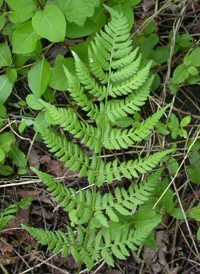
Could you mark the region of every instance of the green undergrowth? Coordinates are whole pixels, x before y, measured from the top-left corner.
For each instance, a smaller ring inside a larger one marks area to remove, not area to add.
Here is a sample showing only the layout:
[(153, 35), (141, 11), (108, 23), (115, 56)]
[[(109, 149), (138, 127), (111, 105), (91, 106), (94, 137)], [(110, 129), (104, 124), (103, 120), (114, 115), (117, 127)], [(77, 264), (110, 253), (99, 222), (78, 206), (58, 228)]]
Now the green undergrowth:
[[(183, 213), (171, 189), (169, 179), (162, 176), (164, 170), (174, 177), (179, 167), (180, 161), (171, 156), (177, 151), (176, 141), (178, 137), (187, 140), (191, 119), (189, 115), (182, 116), (170, 112), (171, 104), (166, 104), (163, 108), (157, 107), (156, 111), (145, 119), (142, 109), (148, 100), (151, 89), (154, 93), (162, 83), (167, 63), (170, 57), (172, 44), (174, 38), (174, 56), (181, 56), (178, 62), (174, 62), (173, 71), (166, 85), (171, 97), (175, 98), (181, 85), (187, 84), (191, 85), (199, 82), (200, 48), (189, 34), (170, 31), (165, 46), (161, 46), (160, 37), (155, 33), (156, 23), (154, 19), (144, 28), (141, 37), (137, 33), (129, 36), (134, 20), (134, 8), (141, 0), (129, 0), (125, 1), (109, 0), (106, 7), (103, 0), (89, 1), (54, 0), (50, 2), (29, 0), (7, 0), (0, 2), (1, 9), (0, 26), (7, 42), (0, 43), (0, 61), (2, 69), (0, 82), (0, 174), (5, 178), (26, 174), (28, 169), (26, 156), (17, 146), (17, 136), (23, 136), (28, 128), (33, 128), (35, 133), (34, 141), (43, 141), (52, 153), (69, 169), (87, 180), (89, 187), (86, 191), (64, 187), (62, 183), (53, 179), (50, 175), (32, 168), (46, 186), (50, 194), (68, 216), (69, 222), (65, 232), (57, 230), (55, 232), (22, 225), (40, 243), (55, 253), (61, 252), (63, 258), (70, 252), (76, 261), (80, 261), (79, 274), (83, 262), (89, 270), (103, 258), (109, 266), (114, 266), (115, 258), (125, 260), (130, 254), (130, 250), (137, 250), (138, 246), (145, 244), (153, 249), (156, 248), (153, 236), (153, 230), (161, 221), (163, 216), (167, 214), (176, 219), (184, 219)], [(169, 150), (162, 149), (145, 157), (139, 155), (127, 161), (121, 161), (117, 158), (112, 161), (102, 160), (105, 152), (127, 150), (132, 146), (140, 145), (145, 146), (153, 133), (163, 140), (170, 138), (176, 142)], [(6, 104), (12, 94), (14, 84), (21, 80), (27, 82), (30, 92), (24, 99), (20, 99), (12, 107), (17, 109), (20, 115), (16, 118), (17, 123), (11, 123), (8, 117)], [(192, 183), (199, 185), (199, 139), (191, 149), (187, 172)], [(20, 202), (1, 211), (0, 231), (21, 205)], [(67, 50), (67, 57), (58, 54), (53, 65), (47, 56), (50, 49), (60, 42)], [(125, 178), (131, 181), (128, 187), (113, 187), (113, 192), (106, 192), (104, 186)], [(58, 92), (67, 93), (70, 103), (62, 108), (55, 103)], [(199, 204), (187, 216), (198, 221)], [(83, 43), (72, 45), (69, 40), (88, 36)], [(66, 139), (66, 133), (71, 133), (72, 140)], [(82, 147), (86, 147), (90, 152), (90, 158)], [(185, 150), (190, 150), (191, 140)]]

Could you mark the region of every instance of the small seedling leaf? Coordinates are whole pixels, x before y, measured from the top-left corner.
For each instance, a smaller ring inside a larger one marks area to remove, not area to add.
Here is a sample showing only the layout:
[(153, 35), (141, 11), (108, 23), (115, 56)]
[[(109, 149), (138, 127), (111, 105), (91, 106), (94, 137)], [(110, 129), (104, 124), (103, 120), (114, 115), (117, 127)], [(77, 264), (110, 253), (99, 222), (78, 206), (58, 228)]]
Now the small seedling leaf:
[(25, 54), (33, 52), (36, 48), (37, 44), (37, 42), (40, 38), (40, 37), (35, 31), (32, 26), (31, 22), (30, 21), (25, 23), (19, 27), (13, 32), (12, 41), (12, 45), (13, 49), (12, 52), (14, 53), (18, 53)]
[(30, 88), (34, 94), (37, 98), (40, 98), (41, 96), (45, 91), (49, 82), (51, 72), (49, 63), (44, 59), (43, 59), (35, 63), (35, 64), (30, 70), (28, 76), (28, 81)]
[(184, 65), (180, 65), (174, 70), (173, 77), (173, 82), (174, 84), (178, 84), (182, 83), (188, 78), (189, 74), (189, 73), (187, 69)]
[[(64, 16), (61, 10), (56, 6), (51, 3), (47, 3), (49, 4), (46, 4), (44, 10), (40, 11), (39, 11), (33, 16), (32, 20), (32, 24), (34, 29), (36, 33), (44, 38), (45, 38), (52, 42), (60, 42), (64, 41), (66, 28), (66, 21)], [(78, 13), (75, 10), (77, 18)]]
[(5, 43), (0, 43), (0, 64), (2, 67), (6, 66), (10, 66), (11, 64), (11, 52), (9, 46)]
[(25, 169), (27, 165), (27, 160), (25, 158), (25, 154), (17, 148), (15, 144), (11, 144), (11, 148), (9, 152), (8, 153), (9, 158), (12, 159), (14, 165), (15, 164), (17, 166)]

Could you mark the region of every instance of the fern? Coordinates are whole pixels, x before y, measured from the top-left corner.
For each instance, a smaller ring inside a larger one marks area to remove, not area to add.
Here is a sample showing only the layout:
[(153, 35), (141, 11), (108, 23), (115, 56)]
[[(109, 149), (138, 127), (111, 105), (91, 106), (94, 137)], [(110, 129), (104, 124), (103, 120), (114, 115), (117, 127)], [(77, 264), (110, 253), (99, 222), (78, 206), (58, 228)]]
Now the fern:
[[(68, 213), (72, 226), (75, 230), (67, 226), (67, 235), (60, 231), (51, 232), (22, 225), (28, 231), (43, 245), (49, 244), (49, 249), (56, 253), (62, 250), (62, 257), (67, 256), (69, 250), (76, 261), (84, 262), (89, 270), (93, 267), (94, 263), (102, 258), (110, 265), (114, 265), (113, 255), (118, 258), (124, 260), (129, 254), (129, 249), (136, 250), (138, 245), (142, 245), (150, 233), (160, 221), (161, 217), (155, 213), (156, 221), (143, 226), (139, 229), (135, 229), (131, 214), (150, 197), (151, 193), (155, 188), (163, 170), (162, 168), (150, 173), (171, 150), (157, 152), (144, 159), (142, 158), (119, 163), (117, 159), (106, 163), (100, 158), (102, 148), (120, 150), (136, 143), (148, 136), (167, 108), (167, 106), (154, 114), (145, 121), (135, 122), (130, 128), (124, 129), (115, 127), (116, 120), (129, 116), (139, 111), (148, 98), (153, 77), (149, 78), (150, 62), (144, 67), (141, 63), (141, 55), (137, 57), (138, 48), (132, 51), (132, 41), (127, 41), (129, 37), (127, 20), (122, 14), (106, 6), (111, 15), (111, 21), (105, 26), (105, 30), (96, 35), (88, 50), (89, 66), (83, 63), (77, 54), (73, 52), (75, 62), (76, 74), (72, 74), (64, 67), (65, 74), (68, 81), (69, 91), (71, 96), (93, 122), (93, 125), (82, 122), (73, 108), (58, 108), (41, 100), (40, 101), (48, 112), (54, 124), (59, 125), (62, 129), (71, 133), (77, 140), (77, 144), (70, 141), (64, 136), (51, 131), (37, 124), (36, 125), (50, 151), (60, 158), (71, 171), (77, 171), (79, 177), (86, 176), (90, 185), (94, 184), (93, 189), (85, 192), (81, 189), (77, 192), (72, 188), (64, 187), (59, 181), (55, 181), (51, 176), (32, 168), (35, 172), (46, 185), (49, 192), (56, 202)], [(106, 182), (110, 185), (114, 179), (120, 180), (124, 177), (129, 179), (139, 178), (141, 174), (146, 174), (146, 179), (137, 184), (130, 185), (128, 189), (117, 187), (113, 194), (109, 193), (101, 194), (96, 187), (100, 187)], [(82, 143), (92, 151), (92, 159), (79, 147), (78, 142)], [(130, 216), (130, 221), (126, 223), (121, 220), (122, 216)], [(96, 99), (96, 103), (90, 102), (88, 94)], [(80, 263), (79, 272), (82, 267)]]

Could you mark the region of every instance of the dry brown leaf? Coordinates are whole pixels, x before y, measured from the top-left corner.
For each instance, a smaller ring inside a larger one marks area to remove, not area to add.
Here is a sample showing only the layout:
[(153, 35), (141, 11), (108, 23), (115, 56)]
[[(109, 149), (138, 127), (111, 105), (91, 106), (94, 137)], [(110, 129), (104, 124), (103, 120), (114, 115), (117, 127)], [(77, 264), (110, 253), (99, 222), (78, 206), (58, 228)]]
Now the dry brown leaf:
[(39, 216), (44, 217), (47, 219), (52, 219), (54, 217), (55, 213), (51, 212), (47, 212), (45, 208), (41, 209), (42, 208), (38, 209), (34, 208), (31, 210), (31, 214), (34, 214)]
[(35, 196), (41, 193), (41, 191), (30, 190), (26, 190), (20, 189), (16, 192), (15, 190), (7, 189), (6, 190), (9, 194), (14, 196), (14, 195), (18, 194), (17, 195), (18, 198), (22, 198), (28, 196)]
[(71, 177), (78, 176), (79, 171), (74, 172), (70, 171), (70, 168), (64, 168), (64, 163), (58, 162), (60, 161), (51, 160), (47, 167), (47, 173), (52, 174), (50, 175), (61, 177), (59, 176)]

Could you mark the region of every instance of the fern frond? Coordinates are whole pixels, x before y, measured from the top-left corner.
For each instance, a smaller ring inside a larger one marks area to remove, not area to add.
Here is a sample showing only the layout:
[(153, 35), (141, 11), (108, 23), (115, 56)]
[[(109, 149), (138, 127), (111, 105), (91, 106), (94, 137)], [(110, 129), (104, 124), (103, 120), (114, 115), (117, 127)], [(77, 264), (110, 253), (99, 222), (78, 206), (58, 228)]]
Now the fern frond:
[[(83, 244), (83, 242), (78, 241), (74, 239), (72, 240), (67, 237), (64, 232), (60, 231), (55, 231), (55, 233), (50, 231), (26, 226), (27, 225), (22, 224), (21, 226), (33, 236), (40, 244), (45, 245), (49, 244), (48, 249), (52, 250), (53, 253), (57, 253), (63, 248), (61, 255), (62, 257), (66, 257), (68, 252), (69, 248), (76, 262), (80, 260), (81, 259), (80, 250)], [(68, 233), (72, 231), (70, 227), (67, 227), (68, 231)], [(80, 228), (77, 233), (81, 233), (81, 232)]]
[(76, 208), (76, 216), (78, 219), (78, 223), (81, 224), (88, 222), (93, 212), (92, 207), (92, 203), (91, 194), (92, 193), (88, 194), (88, 189), (86, 196), (82, 189), (79, 189), (79, 193), (75, 193), (77, 192), (72, 188), (67, 188), (62, 185), (59, 181), (55, 181), (50, 175), (32, 168), (32, 169), (38, 176), (48, 188), (46, 189), (50, 192), (52, 192), (50, 196), (54, 197), (54, 201), (59, 202), (61, 202), (59, 206), (64, 208), (64, 211), (69, 212)]
[(71, 172), (72, 171), (76, 171), (80, 170), (78, 174), (79, 178), (85, 176), (88, 169), (90, 169), (89, 164), (89, 158), (87, 154), (82, 151), (78, 145), (71, 142), (67, 140), (68, 139), (64, 136), (60, 137), (53, 132), (37, 124), (37, 127), (42, 135), (44, 141), (48, 148), (50, 148), (50, 152), (56, 152), (55, 156), (59, 157), (61, 161), (65, 162), (65, 167), (70, 167)]
[(90, 150), (96, 149), (94, 150), (97, 154), (101, 149), (100, 144), (101, 133), (101, 129), (99, 126), (96, 130), (93, 126), (88, 124), (86, 126), (83, 122), (79, 121), (79, 120), (77, 115), (72, 108), (65, 109), (61, 108), (56, 109), (56, 107), (41, 100), (40, 101), (48, 111), (50, 115), (56, 124), (59, 124), (64, 130), (68, 131), (72, 134), (73, 134), (75, 138), (79, 138), (83, 137), (83, 138), (80, 143), (83, 143), (90, 148)]
[[(99, 247), (95, 242), (95, 247), (96, 251), (96, 253), (98, 249), (104, 259), (109, 265), (114, 266), (114, 261), (111, 255), (111, 251), (118, 258), (123, 260), (127, 259), (124, 257), (129, 255), (128, 248), (132, 250), (137, 250), (137, 246), (135, 245), (142, 245), (145, 241), (151, 231), (158, 225), (158, 221), (154, 223), (150, 223), (146, 226), (142, 228), (134, 230), (133, 229), (129, 230), (128, 226), (122, 229), (118, 228), (117, 233), (112, 233), (112, 231), (110, 228), (106, 228), (101, 232), (97, 233), (102, 237), (102, 241), (99, 241)], [(102, 244), (103, 240), (103, 238), (105, 242), (106, 243)], [(110, 236), (113, 235), (112, 237)]]
[(100, 212), (98, 220), (103, 224), (104, 220), (100, 220), (102, 214), (107, 215), (111, 221), (115, 222), (119, 222), (119, 219), (116, 213), (117, 212), (125, 216), (130, 214), (132, 210), (137, 208), (137, 205), (141, 205), (147, 200), (150, 195), (150, 191), (154, 190), (156, 186), (160, 176), (164, 168), (162, 168), (148, 176), (146, 179), (139, 183), (139, 185), (135, 184), (134, 186), (131, 185), (128, 190), (128, 191), (123, 188), (119, 189), (118, 186), (115, 190), (114, 196), (116, 200), (115, 202), (111, 193), (105, 193), (102, 198), (99, 194), (97, 198), (99, 200), (95, 204), (95, 208), (96, 212)]
[(103, 116), (101, 112), (99, 112), (98, 106), (90, 101), (84, 92), (84, 88), (82, 87), (81, 86), (78, 78), (72, 75), (65, 66), (63, 66), (66, 76), (67, 76), (69, 88), (68, 89), (70, 93), (79, 106), (81, 106), (83, 110), (87, 112), (87, 116), (88, 116), (92, 119), (96, 120), (97, 124), (99, 124), (102, 122)]
[(108, 80), (108, 73), (105, 73), (100, 64), (97, 58), (95, 58), (95, 56), (91, 49), (92, 48), (88, 48), (89, 63), (91, 71), (100, 81), (103, 84), (107, 84)]
[(98, 96), (105, 97), (106, 95), (106, 88), (105, 86), (101, 86), (91, 75), (90, 71), (89, 70), (84, 63), (83, 63), (75, 52), (73, 52), (73, 55), (75, 60), (75, 64), (77, 75), (80, 81), (84, 86), (85, 89), (91, 91), (89, 92), (95, 96), (96, 97), (100, 97)]
[(108, 149), (113, 149), (128, 148), (128, 145), (132, 145), (136, 142), (140, 141), (144, 138), (149, 134), (151, 130), (156, 124), (164, 112), (169, 106), (170, 105), (168, 105), (163, 108), (151, 116), (144, 122), (139, 123), (138, 121), (135, 128), (133, 124), (133, 127), (129, 130), (122, 130), (115, 128), (111, 128), (109, 124), (107, 124), (107, 127), (105, 131), (103, 145)]
[(133, 92), (133, 90), (137, 89), (143, 85), (147, 79), (152, 62), (149, 62), (148, 65), (139, 71), (138, 70), (137, 74), (132, 77), (124, 82), (117, 85), (115, 85), (111, 84), (109, 88), (109, 95), (115, 98), (118, 96), (126, 95)]
[(165, 150), (167, 151), (163, 151), (155, 153), (149, 156), (148, 158), (144, 159), (141, 158), (140, 160), (136, 159), (137, 160), (130, 160), (127, 162), (122, 162), (118, 167), (118, 162), (119, 161), (115, 160), (110, 164), (109, 162), (106, 166), (106, 171), (107, 183), (112, 183), (114, 177), (118, 180), (122, 179), (121, 178), (121, 174), (119, 173), (122, 173), (125, 178), (133, 178), (131, 177), (137, 178), (139, 177), (138, 173), (144, 174), (145, 173), (150, 171), (154, 168), (155, 168), (165, 155), (169, 154), (173, 150)]
[(129, 114), (133, 114), (138, 111), (140, 111), (140, 107), (145, 104), (145, 102), (149, 96), (150, 88), (151, 85), (153, 80), (153, 75), (145, 84), (133, 93), (129, 94), (125, 99), (119, 100), (109, 100), (107, 106), (107, 116), (111, 122), (115, 122), (118, 119), (127, 116), (127, 112)]

